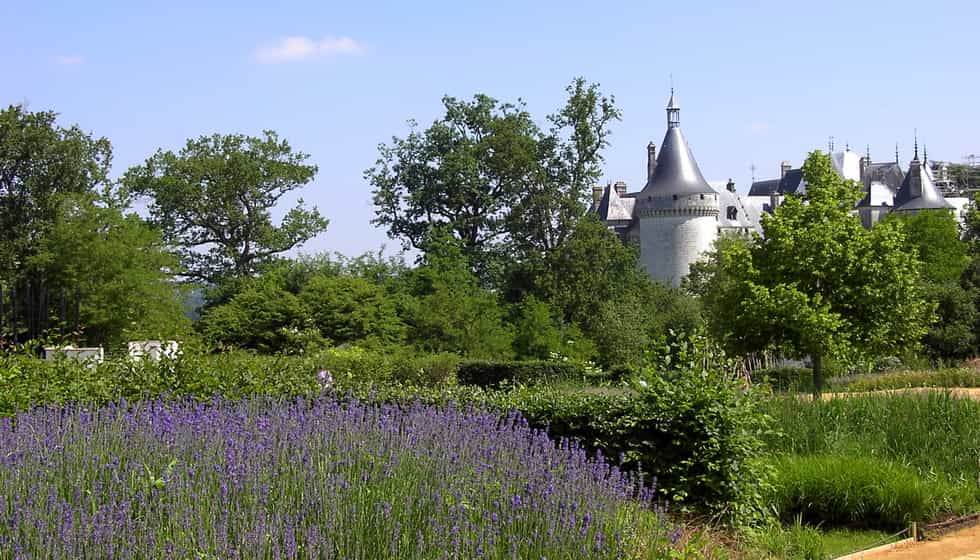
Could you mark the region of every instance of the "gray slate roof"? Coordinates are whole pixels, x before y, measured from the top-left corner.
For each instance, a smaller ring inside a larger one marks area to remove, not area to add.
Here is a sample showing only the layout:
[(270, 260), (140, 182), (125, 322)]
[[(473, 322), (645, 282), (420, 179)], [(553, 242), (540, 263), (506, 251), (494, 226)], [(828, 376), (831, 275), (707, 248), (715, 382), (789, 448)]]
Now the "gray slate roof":
[(616, 191), (614, 184), (606, 185), (603, 195), (595, 209), (596, 214), (603, 220), (609, 221), (624, 220), (628, 221), (633, 219), (633, 207), (635, 204), (635, 198), (621, 198)]
[(895, 206), (897, 211), (910, 211), (928, 209), (951, 209), (955, 208), (943, 196), (931, 179), (931, 173), (924, 171), (917, 157), (911, 162), (909, 170), (895, 198)]
[(791, 169), (785, 176), (780, 179), (772, 179), (752, 182), (749, 192), (749, 196), (767, 196), (773, 194), (790, 194), (797, 193), (803, 178), (802, 169)]
[(668, 128), (665, 135), (660, 152), (657, 158), (657, 165), (654, 173), (641, 192), (641, 196), (659, 196), (702, 194), (715, 193), (703, 176), (698, 166), (691, 150), (679, 127)]

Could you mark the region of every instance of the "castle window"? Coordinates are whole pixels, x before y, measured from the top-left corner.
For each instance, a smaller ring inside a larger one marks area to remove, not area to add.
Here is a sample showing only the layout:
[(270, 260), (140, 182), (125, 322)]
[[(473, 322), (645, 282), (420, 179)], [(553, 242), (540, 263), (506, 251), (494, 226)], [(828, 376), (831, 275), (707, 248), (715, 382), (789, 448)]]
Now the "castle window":
[(734, 206), (728, 206), (727, 209), (727, 219), (730, 220), (736, 220), (737, 218), (737, 208)]
[(701, 200), (704, 200), (705, 198), (704, 194), (701, 194), (700, 197)]
[(678, 195), (674, 194), (672, 198), (673, 198), (674, 201), (678, 200)]

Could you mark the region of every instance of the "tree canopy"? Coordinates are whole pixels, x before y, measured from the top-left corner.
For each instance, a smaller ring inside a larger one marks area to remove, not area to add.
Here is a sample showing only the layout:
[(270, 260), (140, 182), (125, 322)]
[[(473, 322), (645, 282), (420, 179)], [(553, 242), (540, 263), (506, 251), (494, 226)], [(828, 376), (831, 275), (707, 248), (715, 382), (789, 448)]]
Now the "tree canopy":
[(178, 153), (160, 150), (141, 165), (127, 170), (122, 182), (131, 193), (149, 198), (150, 221), (161, 230), (166, 241), (177, 248), (184, 268), (182, 274), (190, 280), (216, 285), (226, 279), (252, 275), (264, 264), (325, 230), (327, 222), (315, 208), (307, 208), (301, 199), (286, 213), (279, 225), (273, 223), (271, 211), (285, 195), (309, 183), (317, 172), (317, 166), (306, 163), (309, 155), (296, 151), (273, 131), (265, 131), (262, 137), (251, 137), (238, 134), (203, 136), (186, 144)]
[(886, 221), (867, 231), (852, 210), (861, 193), (858, 185), (837, 175), (828, 156), (815, 151), (807, 159), (803, 169), (806, 186), (805, 196), (790, 195), (773, 213), (762, 218), (763, 237), (746, 241), (719, 244), (710, 281), (701, 287), (712, 328), (732, 351), (739, 354), (771, 348), (812, 359), (815, 391), (822, 390), (822, 360), (827, 357), (848, 361), (858, 357), (879, 356), (918, 344), (932, 320), (933, 309), (923, 298), (917, 256), (906, 249), (905, 233), (897, 223)]
[(549, 117), (552, 127), (546, 132), (540, 129), (522, 103), (504, 103), (480, 93), (468, 102), (444, 96), (445, 115), (421, 132), (413, 121), (409, 135), (379, 146), (379, 160), (364, 175), (374, 187), (375, 223), (387, 228), (390, 237), (401, 239), (406, 246), (420, 248), (434, 228), (445, 228), (460, 242), (464, 253), (478, 271), (486, 272), (499, 254), (522, 258), (554, 249), (569, 235), (586, 208), (590, 187), (598, 177), (602, 149), (608, 144), (609, 124), (620, 117), (612, 99), (601, 95), (596, 84), (587, 84), (581, 77), (568, 86), (568, 102), (559, 112)]

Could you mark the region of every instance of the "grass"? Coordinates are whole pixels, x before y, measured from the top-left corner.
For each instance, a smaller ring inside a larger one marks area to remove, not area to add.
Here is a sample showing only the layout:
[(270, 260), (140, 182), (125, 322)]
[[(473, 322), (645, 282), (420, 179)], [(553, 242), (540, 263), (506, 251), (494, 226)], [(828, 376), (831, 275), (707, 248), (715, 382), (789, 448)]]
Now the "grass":
[[(842, 509), (852, 508), (851, 516), (867, 513), (873, 492), (884, 492), (886, 488), (885, 474), (904, 481), (902, 486), (888, 490), (897, 503), (877, 505), (883, 525), (895, 526), (903, 521), (895, 512), (901, 502), (912, 520), (980, 509), (980, 490), (977, 483), (980, 452), (980, 402), (956, 397), (944, 392), (921, 395), (861, 395), (826, 401), (806, 401), (795, 399), (771, 399), (763, 407), (773, 418), (778, 431), (768, 435), (769, 449), (780, 458), (776, 464), (785, 470), (784, 485), (792, 485), (800, 500), (805, 491), (829, 500), (833, 494)], [(834, 517), (834, 522), (846, 522), (846, 515)], [(875, 490), (861, 487), (863, 483), (874, 485)], [(798, 506), (787, 511), (800, 511)]]
[(772, 505), (784, 521), (800, 518), (810, 525), (851, 526), (898, 530), (908, 526), (910, 522), (932, 519), (942, 510), (951, 507), (955, 490), (940, 479), (924, 480), (912, 469), (894, 462), (877, 458), (834, 455), (814, 455), (806, 456), (786, 455), (777, 458)]
[(980, 371), (970, 368), (946, 368), (937, 370), (893, 371), (889, 372), (842, 377), (830, 380), (829, 390), (844, 392), (862, 392), (908, 388), (927, 387), (947, 388), (962, 387), (967, 388), (980, 387)]

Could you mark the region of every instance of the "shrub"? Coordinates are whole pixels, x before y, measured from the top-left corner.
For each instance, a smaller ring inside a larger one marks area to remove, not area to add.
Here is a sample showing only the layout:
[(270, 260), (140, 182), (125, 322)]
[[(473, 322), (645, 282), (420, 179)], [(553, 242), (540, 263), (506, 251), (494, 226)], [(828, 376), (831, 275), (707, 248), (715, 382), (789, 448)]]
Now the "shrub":
[(781, 456), (776, 462), (776, 475), (774, 479), (772, 504), (782, 519), (787, 522), (799, 515), (805, 522), (815, 525), (855, 525), (892, 530), (908, 526), (909, 522), (928, 520), (934, 516), (948, 491), (940, 482), (928, 483), (919, 478), (914, 470), (894, 462), (872, 457), (858, 457), (838, 455), (816, 455), (812, 456)]
[(469, 360), (460, 364), (457, 376), (460, 383), (485, 387), (497, 387), (503, 384), (530, 384), (582, 380), (588, 377), (590, 373), (583, 364), (574, 362), (538, 361), (497, 361)]
[(658, 494), (679, 510), (719, 516), (734, 524), (748, 523), (760, 517), (767, 470), (761, 460), (763, 446), (759, 436), (768, 424), (767, 417), (756, 410), (756, 400), (719, 374), (684, 373), (668, 377), (652, 377), (648, 387), (639, 390), (597, 391), (586, 389), (571, 391), (552, 387), (519, 389), (505, 395), (495, 403), (500, 407), (520, 410), (533, 424), (547, 428), (553, 437), (577, 438), (591, 448), (607, 456), (621, 458), (624, 469), (637, 468), (656, 476)]

